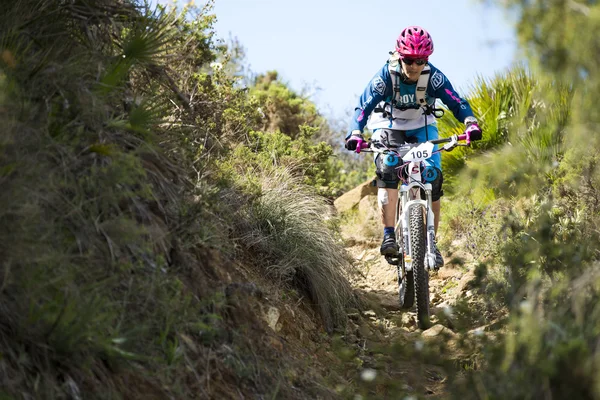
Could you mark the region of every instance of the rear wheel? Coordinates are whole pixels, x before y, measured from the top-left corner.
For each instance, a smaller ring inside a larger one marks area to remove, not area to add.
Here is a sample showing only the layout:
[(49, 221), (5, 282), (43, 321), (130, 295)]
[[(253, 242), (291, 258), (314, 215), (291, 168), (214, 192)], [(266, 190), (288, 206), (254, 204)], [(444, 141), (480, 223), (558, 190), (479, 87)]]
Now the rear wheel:
[(416, 300), (416, 308), (418, 324), (419, 328), (426, 329), (429, 325), (429, 296), (428, 273), (425, 267), (426, 242), (424, 213), (422, 207), (412, 207), (410, 210), (409, 219), (412, 254), (412, 271), (414, 283), (414, 296)]

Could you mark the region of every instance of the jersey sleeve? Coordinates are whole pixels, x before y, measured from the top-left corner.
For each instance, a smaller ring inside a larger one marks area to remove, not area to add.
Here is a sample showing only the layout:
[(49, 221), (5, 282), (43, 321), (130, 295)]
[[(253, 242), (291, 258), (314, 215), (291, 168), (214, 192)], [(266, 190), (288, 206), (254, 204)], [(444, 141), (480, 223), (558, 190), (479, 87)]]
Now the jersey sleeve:
[(386, 97), (390, 96), (393, 90), (392, 86), (391, 77), (386, 63), (375, 75), (364, 90), (358, 101), (358, 105), (355, 107), (353, 116), (350, 124), (350, 128), (346, 136), (346, 140), (350, 136), (352, 131), (357, 130), (362, 132), (367, 123), (368, 118), (378, 103), (382, 102)]
[(443, 73), (435, 68), (432, 68), (432, 74), (430, 79), (430, 83), (428, 87), (428, 95), (440, 99), (443, 103), (453, 114), (458, 121), (463, 122), (468, 116), (474, 116), (470, 105), (467, 100), (463, 99), (454, 89), (451, 83)]

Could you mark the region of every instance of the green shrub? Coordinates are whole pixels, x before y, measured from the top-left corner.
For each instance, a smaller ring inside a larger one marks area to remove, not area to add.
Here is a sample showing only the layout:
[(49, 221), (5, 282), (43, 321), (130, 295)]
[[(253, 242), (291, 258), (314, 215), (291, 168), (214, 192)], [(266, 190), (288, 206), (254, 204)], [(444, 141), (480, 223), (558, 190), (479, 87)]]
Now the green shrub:
[[(3, 391), (12, 394), (43, 398), (76, 397), (74, 392), (101, 393), (107, 397), (136, 397), (138, 387), (125, 388), (111, 372), (122, 367), (146, 382), (150, 371), (157, 371), (155, 381), (175, 386), (168, 390), (155, 383), (159, 394), (180, 389), (166, 367), (184, 371), (177, 334), (198, 335), (197, 323), (210, 327), (211, 337), (218, 341), (223, 323), (211, 316), (216, 314), (214, 303), (207, 305), (191, 295), (180, 270), (186, 265), (174, 263), (175, 247), (186, 250), (205, 244), (197, 237), (185, 243), (192, 235), (173, 237), (170, 232), (191, 231), (190, 218), (186, 219), (184, 203), (192, 194), (182, 168), (193, 163), (184, 152), (174, 154), (182, 131), (172, 131), (181, 121), (177, 112), (190, 106), (190, 99), (177, 86), (187, 78), (182, 71), (172, 72), (186, 63), (197, 66), (215, 58), (208, 37), (198, 32), (207, 26), (199, 24), (193, 41), (180, 30), (183, 18), (169, 13), (152, 13), (136, 3), (106, 0), (77, 6), (63, 2), (25, 0), (11, 3), (0, 18), (0, 117), (5, 128), (0, 143), (0, 225), (0, 274), (3, 278), (0, 293), (0, 345)], [(179, 60), (170, 60), (167, 70), (165, 57), (184, 43), (198, 58)], [(205, 185), (192, 189), (195, 196), (211, 195)], [(216, 109), (224, 108), (225, 101), (215, 98), (210, 102)]]
[(333, 233), (328, 221), (331, 211), (325, 201), (300, 182), (291, 171), (282, 168), (262, 171), (256, 167), (251, 177), (259, 186), (254, 194), (240, 204), (240, 193), (233, 194), (228, 203), (232, 210), (238, 210), (234, 214), (236, 225), (234, 240), (239, 244), (263, 273), (275, 281), (294, 287), (307, 294), (319, 311), (328, 331), (343, 327), (346, 321), (346, 308), (353, 305), (355, 301), (351, 288), (345, 276), (344, 269), (351, 267), (345, 251)]
[[(248, 142), (239, 144), (231, 154), (220, 162), (223, 176), (226, 179), (239, 181), (242, 185), (251, 186), (256, 184), (256, 179), (251, 172), (256, 169), (269, 171), (281, 168), (289, 170), (292, 174), (300, 178), (303, 184), (313, 188), (316, 193), (323, 196), (331, 197), (339, 193), (346, 185), (344, 179), (349, 179), (347, 174), (342, 173), (341, 163), (332, 157), (333, 151), (331, 147), (324, 142), (315, 142), (313, 138), (317, 128), (302, 126), (300, 135), (295, 139), (280, 132), (263, 132), (253, 131), (249, 133)], [(246, 184), (236, 177), (239, 173), (248, 179)]]

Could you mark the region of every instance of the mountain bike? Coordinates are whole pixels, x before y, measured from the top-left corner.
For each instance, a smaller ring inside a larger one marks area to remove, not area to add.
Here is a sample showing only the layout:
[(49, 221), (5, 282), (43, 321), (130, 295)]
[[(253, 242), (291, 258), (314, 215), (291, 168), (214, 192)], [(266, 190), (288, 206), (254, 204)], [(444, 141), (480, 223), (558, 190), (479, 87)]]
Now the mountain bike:
[[(432, 209), (432, 185), (424, 181), (422, 174), (425, 169), (424, 161), (437, 152), (450, 151), (459, 146), (469, 146), (472, 141), (468, 132), (463, 134), (419, 143), (407, 143), (397, 148), (388, 148), (383, 143), (376, 141), (360, 142), (355, 151), (377, 153), (384, 157), (392, 153), (402, 161), (397, 168), (400, 183), (398, 201), (396, 207), (395, 226), (396, 238), (399, 250), (398, 256), (385, 256), (388, 263), (397, 266), (399, 289), (399, 300), (401, 308), (410, 309), (415, 304), (419, 329), (426, 329), (429, 325), (429, 271), (436, 269), (434, 217)], [(444, 146), (434, 151), (434, 145), (444, 143)]]

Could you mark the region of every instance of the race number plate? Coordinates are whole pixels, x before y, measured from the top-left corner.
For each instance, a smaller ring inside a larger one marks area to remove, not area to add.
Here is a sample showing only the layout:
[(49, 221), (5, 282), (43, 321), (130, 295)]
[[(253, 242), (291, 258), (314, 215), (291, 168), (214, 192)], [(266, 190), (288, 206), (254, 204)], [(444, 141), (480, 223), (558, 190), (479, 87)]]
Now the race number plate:
[(432, 156), (433, 152), (434, 144), (429, 142), (425, 142), (407, 152), (403, 159), (405, 162), (414, 161), (414, 162), (423, 161)]

